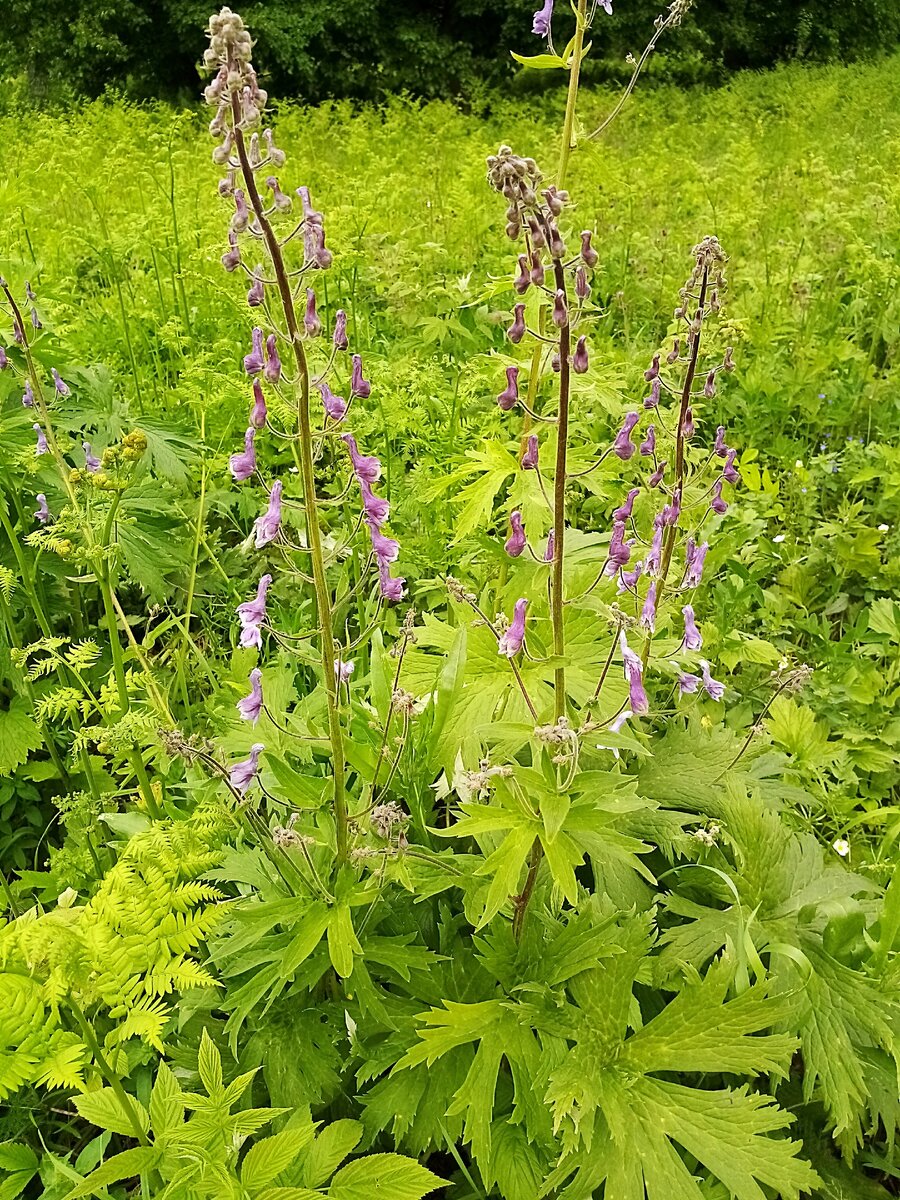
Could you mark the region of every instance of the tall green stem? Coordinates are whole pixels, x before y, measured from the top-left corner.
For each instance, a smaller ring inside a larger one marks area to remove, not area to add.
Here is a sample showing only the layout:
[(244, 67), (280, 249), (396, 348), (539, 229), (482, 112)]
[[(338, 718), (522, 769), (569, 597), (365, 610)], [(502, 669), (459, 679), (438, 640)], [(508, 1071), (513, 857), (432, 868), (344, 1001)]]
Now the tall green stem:
[[(567, 475), (567, 454), (570, 390), (570, 327), (567, 318), (559, 333), (559, 408), (557, 420), (556, 456), (554, 482), (554, 552), (551, 589), (551, 616), (553, 635), (554, 655), (561, 660), (565, 655), (564, 600), (565, 510)], [(554, 671), (555, 715), (557, 720), (566, 713), (566, 680), (564, 663), (560, 661)], [(566, 294), (565, 272), (561, 262), (556, 260), (554, 266), (557, 289)]]
[(576, 30), (574, 35), (566, 106), (563, 131), (563, 136), (557, 178), (557, 185), (560, 189), (564, 188), (570, 155), (575, 146), (574, 137), (574, 129), (584, 40), (587, 24), (587, 0), (578, 0), (576, 15)]
[(235, 94), (232, 99), (235, 144), (248, 199), (264, 236), (275, 274), (282, 306), (297, 368), (297, 407), (301, 478), (317, 614), (317, 628), (321, 631), (320, 649), (333, 768), (333, 801), (336, 826), (337, 855), (339, 863), (346, 861), (349, 851), (349, 825), (345, 785), (345, 755), (339, 715), (331, 596), (326, 576), (315, 486), (312, 431), (309, 406), (310, 372), (297, 320), (291, 287), (280, 244), (265, 213), (240, 127), (241, 113), (239, 97)]

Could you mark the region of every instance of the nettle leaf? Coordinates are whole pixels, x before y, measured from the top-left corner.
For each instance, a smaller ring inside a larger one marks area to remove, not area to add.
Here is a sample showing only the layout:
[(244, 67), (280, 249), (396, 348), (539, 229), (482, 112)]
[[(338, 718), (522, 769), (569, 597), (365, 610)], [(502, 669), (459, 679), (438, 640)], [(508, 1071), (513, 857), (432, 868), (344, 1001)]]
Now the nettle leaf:
[[(73, 1103), (82, 1117), (100, 1128), (129, 1137), (135, 1137), (135, 1126), (123, 1104), (112, 1088), (106, 1087), (95, 1091), (87, 1092), (73, 1098)], [(132, 1097), (132, 1110), (141, 1129), (145, 1133), (149, 1130), (150, 1120), (148, 1112), (140, 1102)]]
[(365, 1156), (347, 1165), (333, 1179), (327, 1194), (333, 1200), (372, 1200), (377, 1197), (383, 1200), (419, 1200), (446, 1184), (439, 1177), (413, 1160), (396, 1154), (385, 1153)]

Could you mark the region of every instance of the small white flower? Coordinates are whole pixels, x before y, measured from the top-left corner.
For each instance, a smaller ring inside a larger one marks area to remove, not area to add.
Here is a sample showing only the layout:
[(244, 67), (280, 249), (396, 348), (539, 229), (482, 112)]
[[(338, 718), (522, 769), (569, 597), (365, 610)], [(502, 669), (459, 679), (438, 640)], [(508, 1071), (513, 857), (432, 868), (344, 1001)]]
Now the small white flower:
[(850, 845), (849, 841), (843, 838), (839, 838), (833, 842), (833, 848), (838, 855), (842, 857), (847, 857), (850, 852)]
[(786, 534), (780, 534), (773, 537), (773, 542), (777, 544), (783, 543), (786, 539)]
[(803, 465), (803, 461), (799, 459), (795, 461), (795, 468), (800, 469), (802, 469)]
[(886, 523), (880, 523), (877, 528), (879, 532), (885, 532), (889, 530), (890, 526)]

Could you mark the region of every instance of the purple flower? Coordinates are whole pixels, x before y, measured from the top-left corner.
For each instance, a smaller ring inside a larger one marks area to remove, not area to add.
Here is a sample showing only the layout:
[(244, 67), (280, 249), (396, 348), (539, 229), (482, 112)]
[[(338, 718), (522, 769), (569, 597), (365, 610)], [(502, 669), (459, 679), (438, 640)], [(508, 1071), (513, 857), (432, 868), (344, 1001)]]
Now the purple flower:
[(328, 417), (336, 422), (340, 422), (345, 417), (347, 410), (347, 405), (343, 398), (334, 394), (327, 383), (323, 381), (318, 387), (322, 400), (323, 406)]
[(688, 539), (686, 549), (686, 570), (684, 586), (690, 588), (698, 586), (702, 579), (705, 561), (709, 548), (709, 544), (705, 542), (701, 545), (696, 545), (692, 539)]
[(394, 602), (401, 600), (404, 595), (405, 578), (391, 576), (389, 566), (385, 563), (379, 563), (379, 582), (381, 595), (383, 599)]
[(247, 293), (247, 302), (250, 307), (256, 307), (261, 306), (265, 298), (264, 285), (262, 275), (262, 266), (257, 266), (254, 271), (253, 276), (253, 282)]
[(511, 533), (504, 545), (506, 552), (512, 557), (517, 558), (523, 553), (526, 547), (527, 541), (522, 521), (522, 516), (520, 510), (514, 510), (510, 516), (510, 523)]
[(246, 205), (244, 193), (242, 189), (235, 189), (234, 193), (235, 211), (231, 219), (231, 229), (237, 233), (242, 232), (247, 228), (249, 221), (249, 212)]
[(517, 655), (522, 648), (525, 633), (526, 611), (528, 602), (526, 598), (521, 598), (515, 603), (513, 621), (500, 637), (498, 645), (498, 653), (511, 659)]
[(625, 542), (624, 538), (626, 527), (624, 522), (615, 522), (611, 534), (608, 555), (608, 563), (616, 568), (625, 566), (629, 561), (631, 553), (630, 543)]
[(661, 381), (658, 375), (652, 381), (650, 393), (643, 401), (643, 405), (645, 409), (652, 409), (658, 407), (661, 395)]
[(582, 334), (578, 339), (572, 362), (573, 369), (576, 374), (583, 374), (588, 371), (589, 363), (586, 341), (586, 337)]
[(317, 336), (321, 333), (322, 327), (321, 321), (317, 313), (315, 291), (311, 288), (307, 288), (306, 293), (306, 305), (304, 317), (304, 325), (307, 335), (311, 337)]
[(552, 318), (557, 327), (562, 328), (568, 324), (568, 314), (565, 299), (565, 294), (562, 289), (558, 289), (555, 295), (552, 313)]
[(616, 436), (613, 446), (613, 451), (621, 460), (625, 461), (631, 458), (634, 452), (635, 448), (631, 440), (631, 432), (640, 420), (638, 412), (633, 412), (626, 415), (622, 428)]
[(280, 188), (277, 178), (273, 176), (268, 176), (265, 181), (267, 186), (273, 193), (273, 203), (275, 208), (281, 212), (287, 212), (291, 210), (292, 206), (292, 200)]
[(251, 693), (240, 700), (236, 706), (243, 720), (249, 720), (255, 725), (263, 708), (262, 673), (259, 668), (254, 668), (250, 673), (249, 679), (251, 684)]
[(676, 525), (680, 515), (681, 509), (681, 500), (680, 493), (676, 492), (673, 496), (671, 502), (665, 505), (660, 516), (662, 526), (669, 527)]
[(25, 280), (25, 292), (27, 300), (32, 302), (36, 300), (37, 297), (32, 288), (29, 280)]
[(13, 322), (13, 336), (15, 341), (19, 344), (24, 344), (25, 338), (24, 331), (21, 324), (18, 319), (14, 317)]
[(699, 650), (702, 646), (703, 642), (702, 636), (696, 624), (694, 612), (692, 605), (688, 604), (682, 608), (685, 629), (684, 638), (684, 644), (686, 649), (693, 651)]
[(740, 483), (740, 475), (734, 466), (734, 462), (737, 455), (737, 451), (733, 449), (729, 449), (727, 455), (722, 474), (723, 479), (734, 485)]
[(518, 402), (518, 378), (519, 368), (516, 366), (508, 366), (506, 369), (507, 387), (497, 396), (497, 404), (504, 411), (509, 411), (515, 407)]
[(686, 408), (681, 427), (681, 434), (684, 439), (689, 440), (694, 437), (695, 429), (695, 425), (691, 408)]
[(389, 500), (374, 494), (369, 483), (361, 478), (359, 482), (360, 491), (362, 496), (365, 518), (369, 523), (379, 528), (387, 520), (390, 510)]
[(340, 659), (336, 659), (334, 664), (336, 685), (339, 686), (344, 683), (349, 683), (355, 669), (355, 661), (344, 661)]
[(264, 371), (265, 378), (270, 382), (277, 383), (281, 377), (282, 369), (281, 361), (277, 351), (276, 335), (272, 334), (266, 338), (266, 351)]
[(249, 421), (250, 425), (257, 429), (264, 428), (267, 418), (267, 407), (263, 391), (259, 380), (255, 379), (252, 386), (253, 401), (249, 416)]
[(633, 488), (628, 493), (623, 505), (613, 512), (613, 517), (614, 521), (623, 523), (630, 519), (632, 515), (634, 502), (641, 490), (640, 488)]
[(70, 394), (70, 388), (60, 376), (57, 370), (54, 367), (51, 371), (54, 381), (55, 390), (61, 397), (68, 397)]
[(255, 535), (255, 547), (259, 549), (273, 541), (278, 535), (281, 523), (282, 485), (281, 481), (276, 481), (273, 485), (269, 494), (269, 502), (267, 510), (256, 521), (254, 525)]
[(371, 393), (371, 383), (363, 377), (362, 370), (362, 360), (360, 354), (354, 354), (352, 358), (352, 367), (350, 393), (352, 397), (357, 397), (363, 399), (367, 399)]
[(45, 494), (39, 493), (35, 496), (39, 506), (37, 510), (34, 514), (35, 519), (43, 525), (47, 523), (50, 518), (50, 514)]
[(35, 330), (39, 330), (43, 327), (38, 315), (36, 308), (32, 305), (30, 312), (30, 314), (32, 325)]
[(706, 399), (711, 399), (715, 397), (716, 393), (716, 374), (715, 370), (711, 370), (708, 374), (703, 389), (703, 394)]
[(710, 503), (711, 509), (717, 514), (722, 515), (726, 513), (728, 509), (728, 504), (722, 497), (723, 480), (720, 477), (713, 486)]
[(4, 347), (0, 345), (0, 370), (6, 370), (9, 366), (9, 360)]
[(372, 483), (379, 479), (381, 474), (381, 464), (377, 457), (363, 455), (359, 453), (355, 439), (352, 434), (343, 434), (342, 439), (347, 446), (350, 454), (354, 473), (360, 482)]
[(507, 331), (507, 336), (512, 343), (518, 344), (524, 336), (526, 330), (524, 312), (525, 314), (525, 307), (524, 303), (517, 303), (514, 307), (514, 321)]
[(719, 702), (723, 697), (726, 689), (724, 684), (711, 678), (710, 668), (709, 664), (704, 660), (700, 660), (700, 664), (702, 671), (702, 681), (704, 687), (711, 699)]
[(333, 333), (333, 344), (335, 348), (340, 351), (347, 351), (349, 344), (347, 334), (347, 313), (343, 310), (338, 310), (335, 317), (335, 325)]
[(648, 477), (648, 486), (651, 488), (657, 488), (662, 481), (667, 463), (667, 459), (659, 463), (657, 469)]
[(241, 262), (241, 256), (236, 233), (233, 230), (228, 233), (229, 246), (229, 250), (221, 256), (221, 261), (223, 266), (228, 272), (232, 272), (237, 269)]
[(661, 566), (662, 548), (664, 532), (664, 527), (661, 513), (654, 519), (654, 529), (650, 551), (645, 560), (645, 566), (648, 573), (655, 574), (659, 571)]
[(611, 16), (613, 13), (612, 0), (599, 0), (600, 7), (602, 7), (606, 14)]
[(323, 214), (313, 208), (311, 201), (310, 192), (308, 187), (303, 186), (296, 189), (301, 201), (303, 212), (304, 222), (309, 225), (317, 225), (321, 226), (323, 222)]
[(269, 574), (265, 574), (260, 579), (255, 599), (239, 604), (236, 610), (241, 626), (240, 646), (246, 648), (253, 647), (260, 648), (262, 644), (261, 635), (261, 625), (266, 616), (266, 596), (273, 577)]
[(274, 145), (273, 137), (273, 133), (271, 129), (264, 129), (263, 136), (267, 144), (268, 156), (269, 161), (276, 167), (283, 166), (286, 158), (285, 153)]
[(309, 227), (304, 236), (305, 252), (311, 264), (321, 269), (327, 269), (333, 261), (333, 257), (330, 251), (325, 247), (325, 233), (322, 225)]
[(244, 451), (230, 455), (229, 467), (234, 480), (239, 482), (248, 479), (255, 473), (257, 464), (254, 442), (255, 430), (251, 425), (246, 431), (244, 437)]
[(555, 556), (555, 533), (552, 529), (549, 533), (546, 547), (544, 555), (544, 562), (549, 563), (553, 563)]
[(575, 277), (575, 293), (577, 298), (582, 301), (586, 300), (589, 296), (591, 291), (586, 272), (583, 266), (578, 266)]
[(640, 445), (639, 449), (641, 456), (650, 457), (655, 455), (656, 447), (656, 443), (655, 426), (652, 424), (648, 426), (646, 439)]
[(253, 348), (250, 353), (244, 356), (243, 362), (244, 370), (248, 375), (253, 376), (262, 371), (263, 367), (263, 333), (262, 329), (255, 327), (252, 332), (252, 342)]
[(714, 452), (718, 457), (725, 458), (729, 452), (726, 444), (725, 437), (726, 432), (725, 427), (721, 425), (717, 427), (716, 436), (714, 444)]
[(655, 579), (651, 584), (646, 596), (642, 609), (640, 621), (641, 627), (646, 629), (651, 633), (655, 632), (657, 597), (657, 583)]
[(598, 262), (599, 256), (597, 251), (591, 246), (592, 231), (586, 230), (581, 232), (581, 257), (585, 265), (590, 268), (594, 268)]
[(521, 296), (526, 293), (530, 284), (530, 276), (527, 256), (523, 254), (518, 256), (519, 273), (515, 277), (513, 281), (514, 290)]
[(382, 534), (376, 525), (370, 523), (369, 528), (372, 546), (379, 566), (390, 564), (398, 559), (400, 548), (399, 543), (394, 539)]
[(87, 441), (82, 441), (82, 447), (85, 457), (85, 467), (91, 473), (95, 473), (99, 471), (101, 467), (101, 460), (93, 454), (91, 443)]
[(34, 423), (32, 427), (37, 435), (35, 451), (35, 457), (40, 456), (48, 452), (49, 449), (46, 437), (41, 427), (38, 423)]
[(243, 798), (258, 772), (258, 762), (260, 754), (265, 748), (264, 744), (256, 743), (251, 748), (249, 758), (232, 766), (229, 773), (229, 780), (233, 787)]
[(545, 273), (540, 251), (536, 249), (532, 253), (531, 257), (530, 276), (530, 282), (539, 287), (544, 284), (545, 277)]
[(617, 591), (621, 593), (627, 590), (635, 590), (638, 581), (643, 571), (643, 562), (639, 560), (631, 571), (619, 571), (617, 583)]
[(641, 659), (628, 646), (624, 630), (620, 634), (620, 648), (623, 660), (624, 676), (629, 685), (629, 703), (633, 714), (644, 715), (649, 711), (649, 705), (643, 683), (643, 665)]
[(27, 408), (32, 408), (34, 405), (34, 396), (32, 386), (30, 379), (26, 379), (22, 400), (22, 405)]
[(692, 694), (696, 692), (701, 682), (700, 677), (694, 674), (688, 672), (684, 672), (679, 676), (678, 683), (679, 690), (681, 695)]
[(545, 0), (542, 8), (534, 13), (532, 31), (536, 36), (545, 37), (549, 35), (554, 5), (554, 0)]
[(654, 380), (659, 376), (660, 356), (659, 354), (654, 354), (651, 365), (644, 373), (645, 380), (649, 382)]

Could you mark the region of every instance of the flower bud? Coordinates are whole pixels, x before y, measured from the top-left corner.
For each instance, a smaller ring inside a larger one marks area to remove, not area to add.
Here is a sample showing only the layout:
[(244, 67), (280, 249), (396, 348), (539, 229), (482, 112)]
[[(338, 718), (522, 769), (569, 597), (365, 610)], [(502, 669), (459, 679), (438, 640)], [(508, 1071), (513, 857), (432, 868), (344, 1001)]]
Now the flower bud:
[(507, 331), (507, 336), (512, 343), (517, 344), (521, 342), (526, 330), (524, 312), (525, 314), (525, 307), (524, 303), (517, 303), (514, 308), (514, 321)]
[(498, 643), (498, 652), (511, 659), (521, 651), (524, 641), (526, 617), (527, 599), (521, 597), (514, 606), (514, 616), (512, 622), (501, 636)]
[(36, 435), (35, 458), (48, 453), (49, 449), (46, 437), (39, 423), (34, 423), (32, 427)]
[(638, 412), (633, 412), (626, 415), (623, 425), (616, 437), (613, 446), (613, 453), (623, 461), (630, 459), (636, 449), (631, 441), (631, 434), (640, 419)]
[(724, 515), (728, 509), (728, 504), (722, 497), (723, 480), (720, 478), (715, 483), (712, 490), (710, 504), (711, 510), (719, 515)]
[(531, 282), (536, 286), (542, 286), (545, 279), (545, 273), (539, 250), (534, 250), (531, 255), (530, 278)]
[(656, 619), (657, 593), (657, 581), (653, 580), (650, 585), (643, 605), (640, 620), (640, 626), (651, 633), (655, 633)]
[(252, 351), (244, 356), (243, 363), (244, 369), (247, 374), (252, 376), (260, 373), (263, 368), (263, 330), (255, 326), (252, 333)]
[(30, 316), (32, 325), (35, 330), (39, 330), (43, 327), (38, 315), (36, 308), (32, 305), (30, 312)]
[(258, 265), (255, 269), (253, 275), (253, 282), (247, 293), (247, 302), (250, 307), (257, 307), (263, 304), (265, 296), (263, 279), (262, 278), (262, 266)]
[(518, 256), (519, 273), (515, 277), (513, 281), (514, 290), (521, 296), (526, 293), (530, 284), (530, 276), (527, 256), (523, 254)]
[(644, 373), (645, 380), (649, 382), (654, 380), (659, 376), (660, 358), (660, 354), (654, 354), (651, 365)]
[(734, 485), (740, 483), (740, 476), (734, 466), (734, 461), (738, 452), (733, 449), (729, 449), (726, 457), (726, 461), (723, 467), (723, 479)]
[(43, 525), (47, 524), (50, 519), (50, 514), (45, 493), (37, 493), (36, 498), (39, 507), (33, 514), (35, 519)]
[(658, 375), (652, 380), (650, 393), (644, 398), (643, 405), (646, 410), (654, 409), (659, 405), (661, 394), (661, 380)]
[(241, 256), (236, 233), (232, 229), (228, 235), (230, 248), (226, 253), (221, 256), (221, 262), (226, 271), (232, 272), (241, 264)]
[(520, 465), (523, 470), (537, 469), (539, 460), (539, 445), (537, 436), (532, 434), (528, 436), (526, 448), (521, 457)]
[(509, 411), (515, 407), (518, 402), (518, 378), (519, 368), (515, 366), (506, 367), (507, 386), (497, 397), (497, 404), (504, 411)]
[(588, 352), (586, 342), (586, 338), (583, 334), (578, 339), (572, 362), (573, 369), (576, 374), (583, 374), (587, 372), (589, 367), (589, 363)]
[(370, 396), (371, 390), (371, 383), (363, 377), (362, 370), (362, 360), (360, 354), (355, 354), (352, 358), (352, 365), (350, 393), (352, 397), (358, 397), (362, 399), (366, 399)]
[(732, 356), (733, 352), (733, 348), (729, 346), (726, 348), (725, 357), (723, 361), (723, 368), (729, 372), (733, 372), (735, 368), (735, 364)]
[(274, 145), (272, 130), (267, 129), (263, 131), (263, 137), (267, 143), (268, 159), (273, 166), (280, 167), (284, 165), (286, 158), (285, 153)]
[(71, 394), (69, 386), (61, 378), (57, 370), (54, 368), (50, 370), (54, 381), (55, 390), (61, 397), (67, 397)]
[(340, 422), (345, 417), (347, 410), (347, 405), (343, 398), (334, 394), (328, 384), (324, 381), (317, 385), (327, 417), (336, 423)]
[(8, 368), (10, 364), (4, 347), (0, 346), (0, 370), (4, 370)]
[(681, 434), (684, 439), (689, 440), (694, 436), (695, 430), (695, 426), (692, 409), (688, 407), (685, 411), (683, 420), (681, 426)]
[(277, 178), (273, 176), (268, 176), (266, 180), (266, 184), (273, 193), (273, 199), (274, 207), (280, 212), (289, 212), (292, 207), (292, 199), (280, 190)]
[(587, 275), (583, 266), (579, 266), (575, 275), (575, 292), (578, 299), (582, 301), (586, 300), (590, 296), (591, 289), (587, 279)]
[(533, 216), (529, 216), (527, 220), (532, 246), (537, 249), (541, 249), (547, 246), (547, 240), (542, 227), (537, 218)]
[(347, 351), (349, 344), (347, 334), (347, 316), (345, 311), (341, 309), (336, 312), (335, 319), (335, 324), (332, 341), (336, 350), (341, 351)]
[(648, 487), (655, 488), (659, 486), (663, 479), (667, 461), (663, 460), (659, 464), (656, 470), (648, 477)]
[(645, 457), (650, 457), (655, 454), (656, 446), (655, 426), (652, 424), (648, 426), (646, 439), (640, 445), (639, 450), (641, 455)]
[(304, 318), (304, 325), (307, 336), (312, 337), (318, 336), (321, 332), (322, 328), (321, 321), (317, 313), (315, 291), (311, 288), (307, 288), (306, 293), (306, 306)]
[(23, 407), (30, 408), (34, 407), (34, 396), (32, 386), (30, 379), (26, 379), (22, 400)]
[(726, 432), (725, 427), (720, 425), (717, 429), (714, 445), (714, 453), (719, 457), (724, 458), (728, 455), (729, 450), (726, 444), (725, 437)]
[(553, 563), (555, 556), (555, 532), (551, 529), (548, 535), (548, 539), (543, 558), (545, 563)]
[(701, 650), (703, 643), (702, 635), (696, 625), (694, 611), (692, 605), (688, 604), (682, 608), (685, 629), (684, 638), (684, 642), (685, 648), (691, 651)]
[(265, 378), (270, 382), (277, 383), (280, 379), (282, 371), (282, 365), (277, 350), (276, 338), (274, 334), (270, 334), (266, 340), (266, 349), (264, 371)]
[(586, 230), (581, 233), (581, 257), (586, 266), (591, 269), (595, 267), (599, 259), (598, 252), (591, 246), (592, 231)]
[(265, 426), (267, 418), (267, 407), (263, 391), (259, 380), (255, 378), (252, 389), (253, 401), (249, 416), (249, 424), (254, 428), (259, 429)]
[(706, 399), (711, 399), (715, 397), (716, 393), (716, 374), (715, 370), (711, 370), (708, 374), (703, 389), (703, 394)]
[(672, 350), (667, 354), (666, 359), (667, 363), (670, 365), (674, 364), (678, 359), (680, 352), (680, 339), (676, 338), (675, 337)]
[(504, 545), (506, 552), (512, 557), (517, 558), (523, 553), (526, 547), (527, 541), (522, 521), (521, 511), (515, 510), (510, 515), (510, 525), (511, 533)]
[(561, 289), (557, 289), (555, 296), (552, 317), (555, 324), (560, 328), (565, 327), (568, 323), (568, 315), (565, 298), (565, 292)]
[(247, 229), (249, 222), (249, 212), (245, 200), (243, 189), (234, 189), (235, 212), (231, 220), (231, 228), (237, 233), (242, 232)]

